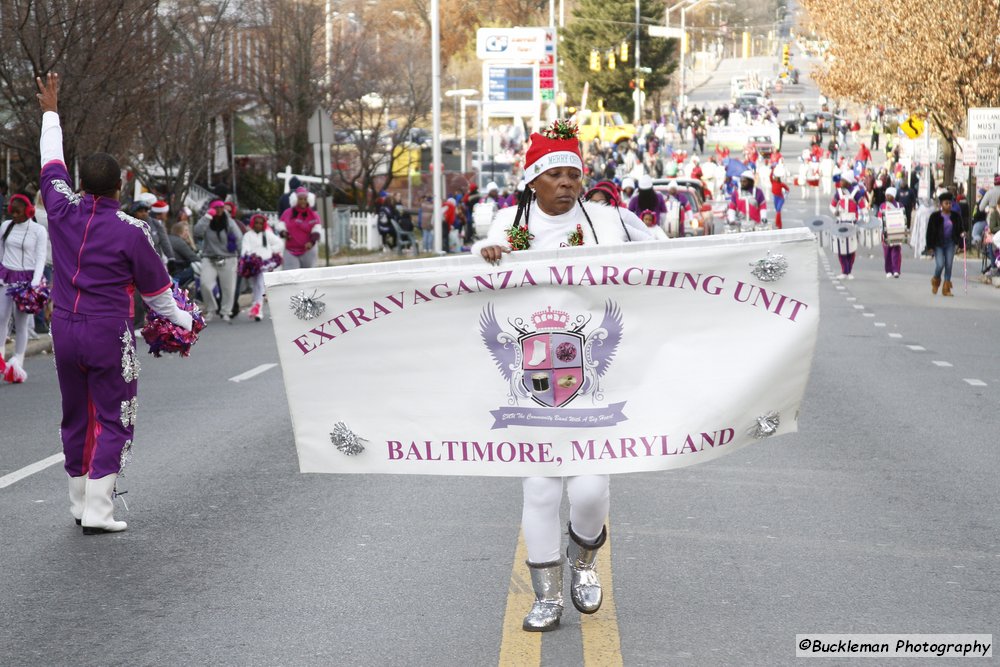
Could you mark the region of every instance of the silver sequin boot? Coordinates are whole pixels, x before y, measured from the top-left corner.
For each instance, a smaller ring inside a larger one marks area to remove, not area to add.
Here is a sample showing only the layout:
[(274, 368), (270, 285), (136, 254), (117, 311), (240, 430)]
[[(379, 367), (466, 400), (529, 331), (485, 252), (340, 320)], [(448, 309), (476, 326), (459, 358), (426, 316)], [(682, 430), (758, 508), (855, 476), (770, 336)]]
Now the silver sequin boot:
[(605, 526), (596, 542), (592, 544), (587, 544), (574, 533), (570, 523), (568, 532), (570, 538), (567, 550), (567, 555), (570, 566), (571, 576), (571, 599), (577, 610), (584, 614), (592, 614), (599, 610), (603, 599), (601, 584), (596, 569), (597, 552), (605, 544), (607, 537), (607, 530)]
[(564, 561), (561, 559), (554, 562), (539, 564), (527, 563), (530, 573), (532, 586), (536, 599), (523, 622), (523, 630), (531, 632), (546, 632), (558, 628), (563, 608), (563, 590)]

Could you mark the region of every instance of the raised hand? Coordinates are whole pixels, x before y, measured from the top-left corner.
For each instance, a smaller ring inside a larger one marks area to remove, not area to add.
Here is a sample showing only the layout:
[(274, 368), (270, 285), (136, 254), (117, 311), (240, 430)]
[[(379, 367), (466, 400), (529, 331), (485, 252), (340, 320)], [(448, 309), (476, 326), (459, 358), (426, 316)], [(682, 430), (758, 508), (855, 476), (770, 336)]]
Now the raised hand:
[(41, 77), (36, 77), (36, 82), (39, 92), (36, 96), (43, 112), (51, 111), (57, 112), (59, 81), (59, 75), (54, 72), (48, 73), (45, 82)]

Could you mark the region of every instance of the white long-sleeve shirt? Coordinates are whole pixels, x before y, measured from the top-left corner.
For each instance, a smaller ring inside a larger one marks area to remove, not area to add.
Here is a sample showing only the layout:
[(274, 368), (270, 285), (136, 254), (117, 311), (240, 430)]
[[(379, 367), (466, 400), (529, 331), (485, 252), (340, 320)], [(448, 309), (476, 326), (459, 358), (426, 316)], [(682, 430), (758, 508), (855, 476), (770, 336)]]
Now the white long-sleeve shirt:
[(241, 255), (254, 254), (265, 260), (269, 259), (275, 254), (282, 254), (284, 249), (284, 241), (269, 229), (265, 229), (262, 233), (258, 233), (252, 230), (247, 230), (242, 239)]
[[(538, 207), (537, 202), (532, 202), (528, 222), (529, 231), (534, 237), (530, 242), (530, 247), (536, 249), (553, 249), (568, 245), (568, 237), (580, 226), (585, 245), (615, 245), (627, 242), (626, 230), (632, 241), (652, 241), (652, 235), (641, 222), (634, 226), (620, 217), (613, 207), (587, 202), (583, 204), (594, 226), (592, 230), (579, 204), (565, 214), (554, 216), (546, 214)], [(510, 249), (506, 231), (512, 226), (516, 213), (516, 207), (509, 207), (499, 211), (495, 217), (486, 238), (476, 242), (471, 249), (473, 255), (478, 255), (482, 248), (493, 246)], [(598, 235), (595, 242), (594, 231)]]
[[(33, 271), (32, 284), (37, 285), (42, 278), (47, 256), (48, 236), (46, 229), (41, 225), (31, 220), (15, 225), (10, 219), (0, 224), (0, 263), (7, 269), (13, 271)], [(4, 242), (2, 239), (11, 225), (14, 225)]]

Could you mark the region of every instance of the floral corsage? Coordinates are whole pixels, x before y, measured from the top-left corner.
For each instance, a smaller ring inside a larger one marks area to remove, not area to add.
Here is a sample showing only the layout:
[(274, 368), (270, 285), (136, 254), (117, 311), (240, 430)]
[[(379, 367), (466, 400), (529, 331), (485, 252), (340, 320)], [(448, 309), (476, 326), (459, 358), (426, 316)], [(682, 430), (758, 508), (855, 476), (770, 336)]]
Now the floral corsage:
[(507, 230), (507, 240), (512, 250), (525, 250), (529, 248), (531, 240), (534, 239), (534, 235), (530, 233), (526, 226), (513, 226)]

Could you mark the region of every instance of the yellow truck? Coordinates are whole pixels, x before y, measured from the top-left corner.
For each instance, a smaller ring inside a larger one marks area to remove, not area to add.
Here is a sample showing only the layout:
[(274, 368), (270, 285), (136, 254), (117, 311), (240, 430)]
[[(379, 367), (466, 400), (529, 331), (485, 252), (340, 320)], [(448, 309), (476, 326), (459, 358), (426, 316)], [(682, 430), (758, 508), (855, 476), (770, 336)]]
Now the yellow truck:
[(586, 145), (592, 142), (595, 138), (599, 138), (603, 143), (614, 145), (633, 140), (637, 133), (635, 126), (625, 121), (620, 113), (608, 111), (599, 111), (581, 110), (571, 118), (579, 125), (579, 140)]

